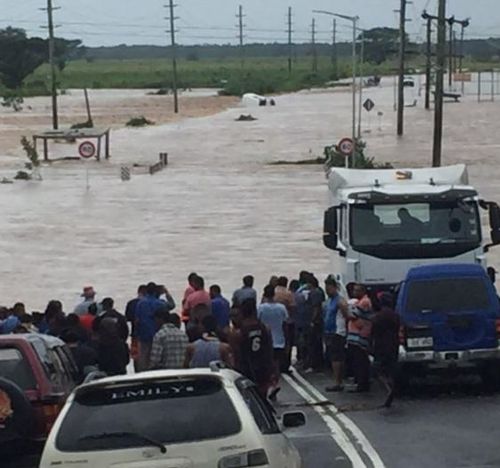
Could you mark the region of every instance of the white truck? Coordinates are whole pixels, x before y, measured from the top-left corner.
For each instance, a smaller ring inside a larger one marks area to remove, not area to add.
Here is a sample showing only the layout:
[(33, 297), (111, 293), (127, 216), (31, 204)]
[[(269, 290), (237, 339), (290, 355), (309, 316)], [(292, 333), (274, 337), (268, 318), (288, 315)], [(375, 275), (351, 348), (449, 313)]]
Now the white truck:
[[(467, 170), (465, 164), (440, 168), (364, 170), (330, 169), (328, 175), (331, 207), (325, 212), (324, 229), (324, 245), (338, 253), (333, 270), (344, 287), (354, 283), (362, 283), (372, 290), (387, 290), (400, 283), (412, 267), (440, 263), (479, 264), (486, 268), (486, 253), (491, 246), (500, 244), (500, 207), (495, 203), (482, 200), (475, 189), (469, 185)], [(481, 223), (481, 209), (489, 211), (490, 241), (485, 240)]]

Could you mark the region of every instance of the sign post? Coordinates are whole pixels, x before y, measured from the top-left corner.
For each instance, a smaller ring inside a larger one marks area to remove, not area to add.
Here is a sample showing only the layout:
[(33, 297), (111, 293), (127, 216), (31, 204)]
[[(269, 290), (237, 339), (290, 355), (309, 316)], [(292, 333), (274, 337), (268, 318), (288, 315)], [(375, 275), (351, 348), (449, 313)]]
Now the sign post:
[[(81, 158), (88, 160), (96, 155), (96, 147), (93, 142), (87, 141), (83, 141), (79, 146), (78, 150)], [(89, 170), (87, 164), (86, 169), (86, 190), (89, 191), (90, 189)]]
[(345, 156), (346, 163), (344, 167), (349, 168), (349, 160), (352, 156), (354, 152), (354, 143), (352, 139), (350, 138), (342, 138), (344, 139), (340, 140), (337, 146), (339, 152)]

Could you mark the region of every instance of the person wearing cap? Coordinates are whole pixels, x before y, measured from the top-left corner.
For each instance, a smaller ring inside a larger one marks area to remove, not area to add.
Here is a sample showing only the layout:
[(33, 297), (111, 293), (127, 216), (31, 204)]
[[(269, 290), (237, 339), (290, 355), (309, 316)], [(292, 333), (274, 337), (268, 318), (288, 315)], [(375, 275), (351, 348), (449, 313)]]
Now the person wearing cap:
[(325, 290), (328, 297), (323, 309), (324, 339), (327, 359), (331, 366), (334, 378), (334, 386), (327, 387), (325, 391), (332, 392), (336, 392), (343, 391), (343, 378), (346, 355), (347, 322), (348, 312), (348, 305), (345, 299), (339, 294), (337, 283), (333, 276), (329, 276), (325, 281)]
[(84, 300), (76, 306), (73, 312), (79, 316), (83, 315), (87, 313), (90, 305), (95, 303), (95, 299), (96, 293), (92, 286), (87, 286), (83, 288), (83, 292), (81, 296)]

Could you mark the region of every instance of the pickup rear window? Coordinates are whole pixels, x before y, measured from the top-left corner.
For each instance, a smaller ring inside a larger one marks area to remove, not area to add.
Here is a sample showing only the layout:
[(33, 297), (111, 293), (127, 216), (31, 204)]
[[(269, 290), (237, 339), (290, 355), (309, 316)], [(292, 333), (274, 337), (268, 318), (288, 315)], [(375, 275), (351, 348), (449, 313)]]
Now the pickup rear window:
[(241, 429), (240, 419), (229, 397), (220, 380), (213, 378), (190, 378), (125, 384), (93, 388), (81, 391), (77, 395), (62, 423), (56, 439), (56, 447), (63, 452), (76, 452), (112, 450), (141, 447), (148, 445), (146, 439), (158, 441), (163, 444), (172, 444), (205, 440), (226, 437), (239, 433)]
[(0, 348), (0, 376), (15, 383), (23, 390), (32, 390), (37, 388), (37, 384), (31, 368), (28, 361), (24, 357), (20, 350), (13, 347), (7, 347), (5, 348)]
[(485, 310), (489, 310), (491, 306), (484, 278), (454, 278), (452, 279), (441, 279), (418, 281), (411, 282), (408, 286), (408, 296), (405, 308), (405, 312), (416, 313), (442, 312), (446, 313)]

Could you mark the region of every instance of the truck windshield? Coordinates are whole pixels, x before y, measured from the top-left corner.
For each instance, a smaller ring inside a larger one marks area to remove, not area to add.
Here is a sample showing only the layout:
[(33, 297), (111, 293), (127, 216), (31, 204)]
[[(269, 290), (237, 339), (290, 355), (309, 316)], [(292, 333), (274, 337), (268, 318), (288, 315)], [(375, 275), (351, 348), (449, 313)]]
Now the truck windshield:
[(404, 204), (361, 204), (351, 205), (351, 243), (355, 250), (382, 258), (433, 258), (455, 256), (471, 250), (479, 246), (481, 241), (480, 220), (476, 201), (456, 201), (448, 201), (416, 202)]
[(408, 295), (406, 303), (404, 307), (406, 312), (415, 313), (427, 313), (438, 312), (443, 313), (473, 311), (485, 311), (490, 309), (490, 302), (486, 285), (482, 278), (454, 278), (450, 279), (437, 279), (411, 282), (408, 288)]

